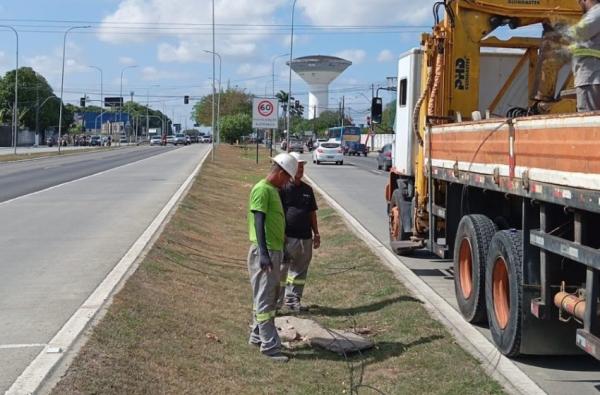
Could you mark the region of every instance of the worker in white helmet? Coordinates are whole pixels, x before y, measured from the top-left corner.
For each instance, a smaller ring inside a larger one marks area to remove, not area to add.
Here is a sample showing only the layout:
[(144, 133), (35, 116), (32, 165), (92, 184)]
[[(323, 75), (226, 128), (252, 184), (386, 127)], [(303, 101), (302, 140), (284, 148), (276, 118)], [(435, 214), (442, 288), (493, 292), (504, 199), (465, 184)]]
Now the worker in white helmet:
[(298, 163), (294, 157), (286, 153), (282, 153), (272, 158), (273, 164), (269, 173), (266, 178), (260, 181), (252, 188), (249, 199), (248, 216), (248, 227), (251, 246), (249, 251), (247, 263), (253, 295), (253, 324), (249, 342), (260, 347), (262, 353), (277, 362), (287, 362), (288, 357), (281, 353), (281, 343), (274, 322), (276, 311), (277, 292), (280, 279), (280, 266), (282, 262), (285, 238), (285, 216), (279, 194), (279, 189), (290, 182), (296, 174)]
[(302, 181), (305, 161), (301, 159), (299, 154), (294, 152), (290, 154), (298, 160), (298, 169), (292, 182), (280, 189), (280, 194), (286, 218), (286, 241), (284, 259), (281, 276), (280, 289), (278, 300), (278, 308), (286, 307), (295, 312), (302, 312), (308, 310), (307, 306), (302, 305), (301, 301), (313, 250), (320, 247), (320, 237), (316, 212), (318, 208), (313, 190), (309, 185)]

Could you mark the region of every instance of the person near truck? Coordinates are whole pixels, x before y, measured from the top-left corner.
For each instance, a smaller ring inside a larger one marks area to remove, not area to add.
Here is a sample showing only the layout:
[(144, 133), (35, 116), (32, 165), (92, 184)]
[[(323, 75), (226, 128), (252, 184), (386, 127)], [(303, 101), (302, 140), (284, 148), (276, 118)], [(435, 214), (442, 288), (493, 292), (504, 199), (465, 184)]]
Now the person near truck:
[(577, 0), (584, 13), (582, 18), (579, 23), (569, 29), (567, 34), (571, 40), (576, 42), (570, 46), (573, 59), (572, 64), (572, 68), (575, 81), (574, 85), (576, 89), (577, 103), (577, 108), (578, 112), (594, 111), (600, 110), (600, 4), (598, 0)]
[(300, 155), (296, 153), (290, 153), (297, 158), (298, 169), (292, 182), (284, 186), (280, 191), (281, 199), (285, 213), (286, 227), (285, 261), (282, 266), (278, 307), (284, 306), (293, 311), (298, 312), (308, 311), (307, 306), (302, 305), (301, 301), (309, 267), (312, 257), (313, 248), (318, 249), (320, 245), (320, 237), (318, 227), (316, 211), (318, 209), (313, 189), (302, 180), (304, 173), (304, 165), (305, 161), (300, 159)]
[(259, 346), (262, 354), (277, 362), (288, 362), (288, 357), (281, 353), (281, 343), (274, 322), (276, 311), (277, 294), (280, 277), (280, 267), (283, 257), (285, 237), (285, 216), (279, 194), (279, 189), (290, 182), (295, 175), (298, 167), (297, 160), (289, 154), (281, 153), (271, 159), (273, 163), (270, 171), (266, 178), (258, 182), (252, 189), (249, 197), (248, 224), (249, 237), (251, 244), (247, 261), (248, 269), (253, 296), (253, 322), (249, 340), (250, 344)]

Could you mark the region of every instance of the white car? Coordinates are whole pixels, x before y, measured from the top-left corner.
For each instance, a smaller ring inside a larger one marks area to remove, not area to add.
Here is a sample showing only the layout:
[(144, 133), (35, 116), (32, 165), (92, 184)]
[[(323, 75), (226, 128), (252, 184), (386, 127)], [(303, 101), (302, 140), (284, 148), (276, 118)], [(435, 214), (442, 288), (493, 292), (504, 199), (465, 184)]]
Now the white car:
[(340, 143), (334, 142), (324, 142), (320, 143), (317, 149), (313, 151), (313, 163), (319, 164), (323, 162), (333, 162), (339, 165), (343, 165), (343, 150)]

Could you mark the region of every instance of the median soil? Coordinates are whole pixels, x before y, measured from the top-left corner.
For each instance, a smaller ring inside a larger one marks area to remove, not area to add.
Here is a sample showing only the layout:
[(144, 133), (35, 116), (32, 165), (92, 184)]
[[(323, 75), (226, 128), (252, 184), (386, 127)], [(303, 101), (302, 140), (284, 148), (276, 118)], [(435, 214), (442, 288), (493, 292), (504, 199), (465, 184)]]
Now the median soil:
[(254, 152), (235, 147), (220, 146), (214, 162), (208, 159), (193, 186), (143, 262), (114, 300), (105, 317), (91, 332), (88, 341), (54, 390), (55, 394), (101, 393), (144, 394), (169, 393), (268, 394), (363, 394), (434, 393), (481, 394), (502, 393), (501, 387), (484, 373), (477, 361), (460, 348), (440, 324), (430, 318), (419, 301), (413, 298), (362, 242), (355, 237), (332, 208), (319, 198), (319, 218), (323, 245), (314, 255), (305, 291), (305, 303), (314, 307), (305, 315), (330, 328), (356, 332), (375, 341), (374, 349), (353, 355), (341, 356), (321, 349), (303, 348), (289, 352), (293, 359), (285, 365), (271, 363), (247, 342), (252, 305), (250, 288), (245, 261), (248, 248), (246, 220), (247, 197), (251, 186), (265, 175), (269, 166), (266, 151), (262, 152), (258, 166), (254, 161)]

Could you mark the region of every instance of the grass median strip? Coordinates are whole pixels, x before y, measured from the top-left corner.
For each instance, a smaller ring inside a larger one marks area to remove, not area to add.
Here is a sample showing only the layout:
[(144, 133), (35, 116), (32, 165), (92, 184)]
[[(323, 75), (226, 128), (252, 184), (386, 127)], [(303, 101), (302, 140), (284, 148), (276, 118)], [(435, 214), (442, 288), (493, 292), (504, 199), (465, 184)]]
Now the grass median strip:
[(346, 226), (334, 210), (319, 199), (322, 247), (315, 253), (305, 288), (305, 303), (316, 305), (307, 316), (331, 328), (358, 331), (373, 339), (376, 345), (372, 350), (345, 358), (323, 350), (307, 348), (293, 351), (291, 361), (286, 365), (273, 364), (247, 343), (252, 301), (245, 260), (248, 248), (246, 220), (246, 205), (250, 188), (266, 174), (269, 164), (264, 151), (257, 166), (249, 153), (236, 147), (219, 147), (216, 162), (207, 161), (198, 178), (144, 261), (117, 295), (103, 320), (91, 331), (90, 338), (55, 389), (54, 394), (103, 393), (141, 394), (154, 393), (324, 394), (415, 393), (502, 393), (501, 387), (484, 373), (477, 361), (460, 348), (440, 324), (430, 318), (424, 309)]

